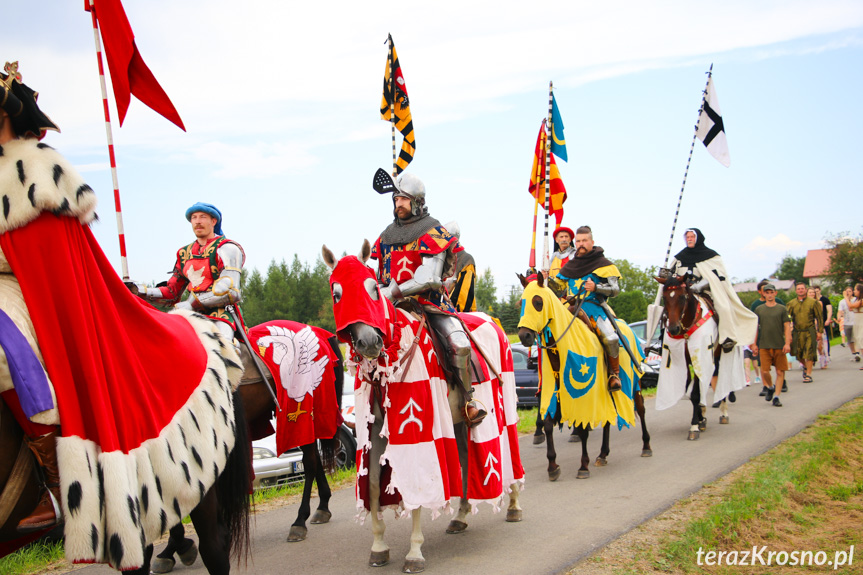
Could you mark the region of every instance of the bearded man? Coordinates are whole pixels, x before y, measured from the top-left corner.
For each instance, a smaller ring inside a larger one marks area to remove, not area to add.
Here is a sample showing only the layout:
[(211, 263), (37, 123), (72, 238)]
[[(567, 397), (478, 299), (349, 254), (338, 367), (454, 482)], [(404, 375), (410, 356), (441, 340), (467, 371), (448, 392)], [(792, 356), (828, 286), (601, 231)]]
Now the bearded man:
[(586, 293), (579, 311), (579, 316), (597, 335), (605, 349), (609, 374), (608, 387), (609, 391), (620, 390), (619, 364), (620, 338), (612, 323), (615, 319), (614, 313), (605, 301), (620, 292), (619, 281), (621, 274), (617, 267), (605, 257), (603, 248), (595, 245), (591, 228), (587, 226), (580, 226), (575, 232), (575, 256), (560, 269), (556, 279), (566, 282), (569, 292), (576, 295)]
[(472, 400), (470, 362), (471, 346), (469, 338), (463, 325), (456, 315), (456, 309), (446, 296), (442, 283), (454, 273), (457, 254), (463, 252), (457, 236), (452, 234), (436, 219), (430, 216), (425, 201), (426, 191), (421, 179), (410, 173), (402, 173), (396, 182), (392, 198), (394, 220), (382, 233), (372, 248), (371, 258), (378, 260), (377, 279), (384, 297), (395, 303), (400, 299), (409, 298), (416, 300), (426, 313), (429, 325), (446, 348), (450, 370), (464, 398), (463, 416), (469, 426), (477, 426), (487, 413)]

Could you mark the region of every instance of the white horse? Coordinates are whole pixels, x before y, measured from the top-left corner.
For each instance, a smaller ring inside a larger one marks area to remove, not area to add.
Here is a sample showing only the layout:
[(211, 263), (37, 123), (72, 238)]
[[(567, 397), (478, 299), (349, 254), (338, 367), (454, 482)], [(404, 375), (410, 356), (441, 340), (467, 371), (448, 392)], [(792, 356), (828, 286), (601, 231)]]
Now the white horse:
[(434, 518), (442, 511), (451, 511), (450, 497), (461, 496), (457, 514), (446, 531), (457, 534), (467, 529), (466, 516), (482, 502), (490, 503), (497, 512), (506, 494), (509, 498), (506, 520), (513, 523), (523, 519), (517, 496), (525, 478), (518, 451), (515, 383), (508, 339), (486, 314), (460, 314), (483, 361), (474, 361), (474, 398), (484, 404), (489, 414), (478, 426), (468, 430), (461, 417), (458, 394), (449, 392), (436, 356), (425, 320), (395, 307), (381, 295), (372, 271), (365, 264), (371, 250), (366, 240), (359, 258), (349, 256), (337, 261), (331, 251), (323, 247), (324, 260), (333, 272), (330, 279), (338, 335), (351, 346), (347, 364), (356, 375), (357, 459), (357, 505), (360, 517), (371, 514), (373, 539), (369, 565), (382, 566), (390, 560), (382, 513), (387, 508), (405, 516), (410, 511), (413, 523), (410, 548), (402, 571), (415, 574), (424, 570), (420, 509), (429, 507)]

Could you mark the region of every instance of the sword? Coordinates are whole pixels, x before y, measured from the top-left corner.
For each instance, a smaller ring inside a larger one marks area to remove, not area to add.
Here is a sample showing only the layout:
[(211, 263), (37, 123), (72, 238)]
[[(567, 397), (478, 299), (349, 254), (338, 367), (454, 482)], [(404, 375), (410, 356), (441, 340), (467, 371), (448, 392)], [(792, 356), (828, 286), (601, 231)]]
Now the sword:
[(265, 386), (274, 402), (278, 412), (282, 411), (275, 393), (269, 384), (267, 376), (265, 372), (265, 367), (260, 363), (260, 359), (258, 355), (252, 347), (243, 327), (243, 325), (233, 305), (231, 304), (225, 306), (225, 309), (234, 321), (236, 327), (235, 332), (239, 334), (241, 339), (245, 344), (259, 373), (263, 380)]
[(613, 327), (619, 338), (620, 345), (627, 353), (630, 357), (633, 367), (633, 368), (640, 377), (644, 376), (640, 367), (640, 362), (636, 360), (636, 358), (630, 349), (626, 339), (623, 335), (616, 321), (616, 317), (611, 309), (605, 301), (601, 301), (600, 305), (606, 312)]

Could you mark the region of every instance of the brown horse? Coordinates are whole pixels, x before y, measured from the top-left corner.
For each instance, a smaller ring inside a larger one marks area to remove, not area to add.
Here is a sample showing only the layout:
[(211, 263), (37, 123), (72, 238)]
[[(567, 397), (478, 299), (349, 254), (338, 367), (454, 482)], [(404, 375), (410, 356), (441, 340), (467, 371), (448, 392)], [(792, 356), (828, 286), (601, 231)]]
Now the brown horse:
[(31, 454), (25, 445), (23, 432), (4, 402), (0, 398), (0, 556), (12, 551), (19, 546), (26, 543), (34, 537), (22, 537), (16, 530), (18, 522), (29, 514), (37, 504), (39, 492), (34, 473), (34, 467)]
[[(561, 394), (571, 394), (564, 380), (566, 358), (562, 356), (551, 327), (555, 329), (561, 339), (570, 329), (587, 333), (587, 339), (582, 340), (593, 347), (578, 352), (596, 357), (600, 362), (604, 356), (601, 345), (588, 326), (581, 321), (577, 321), (551, 290), (545, 287), (544, 277), (540, 273), (535, 282), (517, 274), (525, 290), (518, 333), (521, 344), (530, 347), (540, 339), (551, 369), (544, 381), (544, 385), (553, 386), (554, 395), (559, 398)], [(542, 418), (542, 400), (538, 420), (542, 419), (542, 426), (547, 442), (548, 476), (550, 481), (555, 481), (560, 477), (561, 469), (557, 463), (553, 437), (554, 425), (562, 425), (563, 411), (556, 399), (553, 404), (559, 407), (550, 408), (546, 416)], [(652, 457), (649, 434), (646, 425), (644, 401), (635, 375), (630, 381), (625, 369), (621, 369), (621, 375), (625, 381), (623, 393), (631, 399), (633, 408), (641, 422), (643, 446), (642, 457)], [(590, 458), (587, 448), (587, 442), (591, 429), (589, 425), (576, 425), (573, 432), (581, 439), (582, 447), (581, 465), (576, 478), (585, 479), (590, 477)], [(610, 423), (604, 423), (601, 450), (595, 462), (595, 466), (605, 466), (610, 452)], [(625, 324), (620, 327), (629, 342), (635, 342), (635, 337)], [(621, 367), (629, 358), (621, 357)]]
[[(300, 446), (303, 455), (304, 481), (303, 494), (296, 521), (290, 526), (287, 542), (297, 542), (305, 540), (307, 533), (306, 521), (311, 517), (311, 524), (326, 524), (332, 516), (328, 506), (332, 493), (325, 474), (334, 472), (340, 451), (351, 447), (342, 445), (337, 436)], [(275, 382), (271, 374), (267, 373), (267, 382), (263, 380), (249, 353), (243, 353), (244, 375), (238, 390), (244, 407), (245, 418), (252, 428), (251, 440), (271, 433), (270, 422), (274, 415), (275, 406), (273, 398), (276, 392)], [(153, 573), (166, 573), (171, 571), (175, 564), (174, 553), (186, 565), (194, 564), (197, 554), (194, 541), (185, 537), (185, 528), (180, 524), (171, 528), (168, 544), (153, 562)], [(323, 343), (329, 346), (337, 359), (331, 366), (334, 374), (335, 395), (338, 409), (341, 409), (344, 374), (343, 359), (337, 338), (333, 336)], [(312, 488), (315, 483), (318, 487), (319, 503), (313, 516), (310, 509)], [(256, 326), (279, 325), (284, 323), (277, 320)], [(258, 340), (252, 334), (251, 339), (252, 346), (258, 346)], [(354, 454), (343, 454), (351, 458)]]
[[(670, 347), (675, 342), (683, 342), (683, 356), (685, 360), (685, 384), (682, 389), (687, 391), (693, 408), (688, 440), (697, 440), (707, 426), (705, 411), (707, 386), (716, 387), (722, 349), (717, 343), (718, 328), (710, 300), (691, 291), (688, 282), (678, 275), (665, 278), (654, 278), (663, 285), (662, 295), (666, 320), (666, 336), (671, 342), (666, 341), (663, 346), (663, 360), (658, 385), (658, 409), (664, 408), (663, 397), (667, 388), (675, 384), (669, 379), (675, 376), (671, 370), (672, 354)], [(698, 349), (705, 349), (712, 359), (712, 369), (702, 370), (699, 360), (694, 362), (691, 354), (700, 355), (693, 350), (693, 344)], [(730, 423), (724, 398), (721, 403), (720, 425)], [(727, 396), (732, 403), (736, 399), (733, 390)], [(681, 395), (676, 391), (668, 397), (676, 400)]]

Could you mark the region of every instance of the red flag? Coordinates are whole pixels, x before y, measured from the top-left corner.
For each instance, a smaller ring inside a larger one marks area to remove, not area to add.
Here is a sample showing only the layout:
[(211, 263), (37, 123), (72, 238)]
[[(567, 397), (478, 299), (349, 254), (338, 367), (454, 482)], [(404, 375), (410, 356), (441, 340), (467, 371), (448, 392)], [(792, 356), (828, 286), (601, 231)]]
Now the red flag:
[[(546, 137), (545, 120), (543, 120), (538, 137), (535, 151), (529, 189), (529, 193), (535, 197), (537, 202), (544, 206), (545, 200), (545, 151)], [(549, 212), (555, 216), (558, 227), (563, 219), (563, 204), (567, 198), (566, 191), (553, 155), (552, 153), (550, 169), (550, 183)]]
[[(96, 17), (98, 21), (113, 88), (121, 127), (125, 118), (130, 102), (130, 95), (133, 95), (146, 105), (185, 131), (184, 124), (171, 101), (143, 60), (134, 42), (134, 35), (120, 0), (93, 0)], [(85, 10), (90, 10), (90, 0), (85, 0)]]

